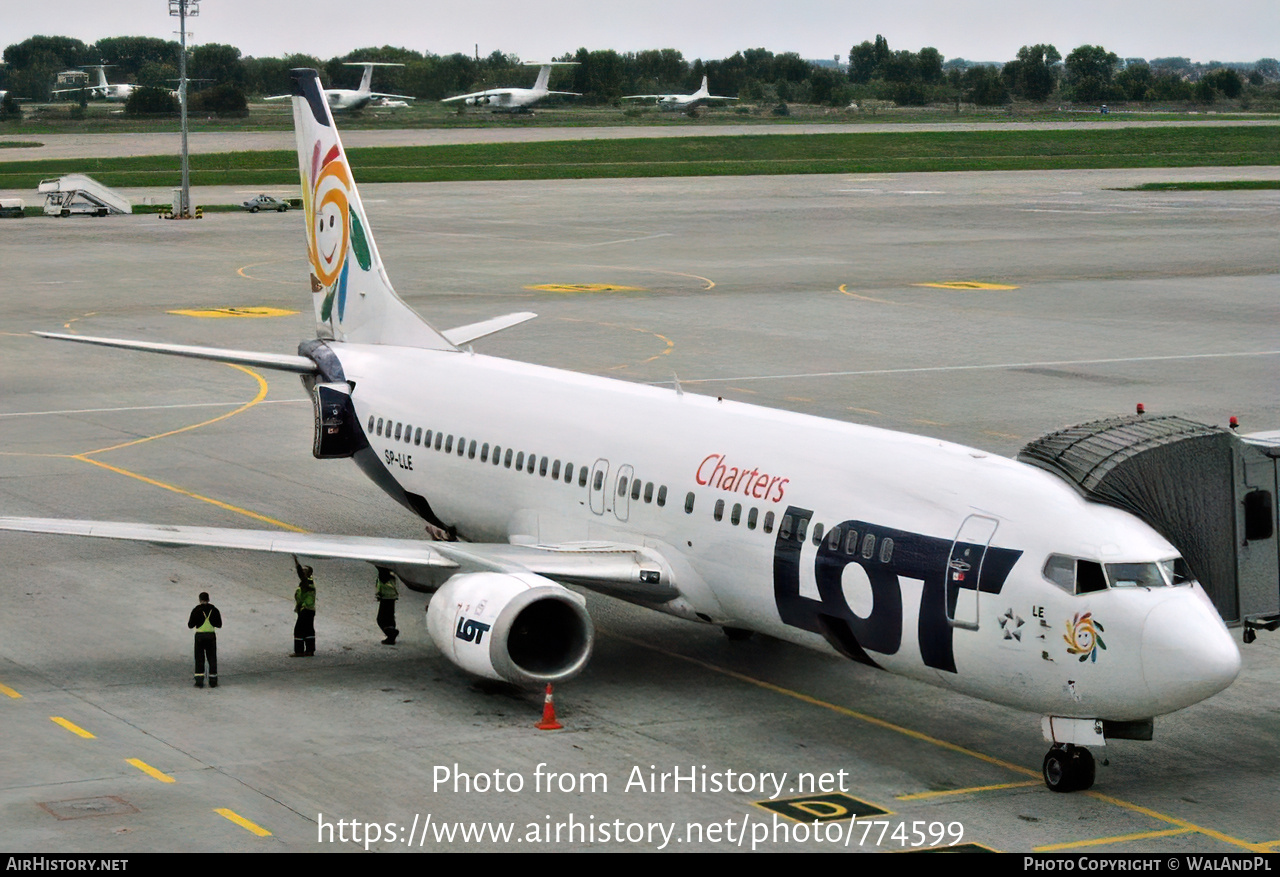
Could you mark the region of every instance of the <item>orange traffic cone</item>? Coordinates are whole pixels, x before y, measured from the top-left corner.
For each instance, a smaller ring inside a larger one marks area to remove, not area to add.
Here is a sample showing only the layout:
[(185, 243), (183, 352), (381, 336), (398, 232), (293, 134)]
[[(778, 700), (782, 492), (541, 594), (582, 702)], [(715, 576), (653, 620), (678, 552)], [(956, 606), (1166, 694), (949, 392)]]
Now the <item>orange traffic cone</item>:
[(534, 726), (541, 730), (557, 730), (563, 727), (556, 719), (552, 686), (551, 684), (547, 684), (545, 692), (543, 716), (541, 721)]

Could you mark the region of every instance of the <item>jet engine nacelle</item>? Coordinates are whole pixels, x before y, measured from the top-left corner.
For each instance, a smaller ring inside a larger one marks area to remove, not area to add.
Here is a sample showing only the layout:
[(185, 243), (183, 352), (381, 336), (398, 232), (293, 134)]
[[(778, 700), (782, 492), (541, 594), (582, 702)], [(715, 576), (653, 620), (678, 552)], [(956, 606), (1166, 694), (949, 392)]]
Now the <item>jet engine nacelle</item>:
[(427, 626), (430, 637), (445, 656), (462, 669), (483, 677), (524, 685), (541, 685), (570, 679), (582, 670), (590, 655), (594, 637), (593, 626), (581, 596), (544, 577), (529, 573), (480, 572), (455, 575), (433, 595), (427, 610)]

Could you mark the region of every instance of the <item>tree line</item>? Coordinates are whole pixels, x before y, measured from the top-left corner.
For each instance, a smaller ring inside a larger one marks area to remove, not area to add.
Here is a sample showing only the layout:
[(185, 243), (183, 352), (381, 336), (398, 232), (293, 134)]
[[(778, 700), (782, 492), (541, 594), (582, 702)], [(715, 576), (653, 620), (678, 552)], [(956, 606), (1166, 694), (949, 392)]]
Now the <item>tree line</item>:
[[(1052, 44), (1024, 45), (1014, 59), (1002, 64), (975, 63), (959, 58), (946, 60), (937, 49), (893, 50), (880, 35), (851, 47), (846, 68), (805, 60), (795, 53), (775, 53), (762, 48), (747, 49), (720, 60), (687, 59), (675, 48), (623, 53), (582, 48), (556, 60), (576, 61), (578, 66), (554, 70), (552, 88), (582, 93), (584, 102), (609, 103), (627, 94), (693, 91), (707, 75), (714, 92), (760, 102), (790, 102), (845, 106), (855, 101), (880, 100), (907, 106), (962, 102), (994, 107), (1015, 100), (1038, 102), (1194, 101), (1208, 104), (1219, 98), (1240, 99), (1250, 88), (1271, 90), (1280, 78), (1280, 62), (1265, 58), (1253, 64), (1194, 64), (1185, 58), (1123, 59), (1099, 46), (1079, 46), (1064, 58)], [(263, 58), (243, 57), (238, 47), (203, 43), (189, 50), (188, 72), (194, 93), (214, 86), (254, 97), (288, 93), (290, 68), (316, 67), (327, 87), (356, 87), (361, 70), (344, 66), (347, 61), (395, 62), (405, 66), (377, 70), (375, 89), (432, 100), (493, 87), (532, 84), (534, 74), (513, 55), (495, 52), (483, 58), (460, 53), (443, 56), (390, 46), (364, 48), (326, 60), (303, 54)], [(38, 101), (50, 100), (58, 72), (90, 64), (110, 63), (109, 80), (167, 89), (177, 88), (179, 43), (140, 35), (106, 38), (90, 45), (70, 37), (36, 36), (4, 48), (0, 85), (12, 94)]]

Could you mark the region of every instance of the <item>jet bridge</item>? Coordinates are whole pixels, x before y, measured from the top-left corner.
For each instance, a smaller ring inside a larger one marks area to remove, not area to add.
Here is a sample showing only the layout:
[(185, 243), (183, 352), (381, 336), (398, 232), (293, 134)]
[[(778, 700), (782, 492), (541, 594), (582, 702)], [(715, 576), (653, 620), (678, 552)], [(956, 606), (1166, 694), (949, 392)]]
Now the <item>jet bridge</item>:
[(1024, 447), (1017, 459), (1043, 468), (1063, 478), (1089, 499), (1119, 507), (1143, 519), (1179, 550), (1227, 624), (1245, 626), (1244, 642), (1252, 642), (1257, 628), (1275, 630), (1280, 624), (1280, 541), (1276, 536), (1277, 496), (1280, 492), (1280, 435), (1251, 437), (1173, 416), (1147, 416), (1139, 414), (1090, 422), (1043, 436)]
[(83, 174), (71, 174), (62, 177), (43, 180), (39, 183), (38, 192), (45, 195), (44, 214), (56, 216), (68, 216), (74, 214), (85, 214), (103, 216), (110, 214), (130, 214), (132, 210), (131, 202), (118, 192)]

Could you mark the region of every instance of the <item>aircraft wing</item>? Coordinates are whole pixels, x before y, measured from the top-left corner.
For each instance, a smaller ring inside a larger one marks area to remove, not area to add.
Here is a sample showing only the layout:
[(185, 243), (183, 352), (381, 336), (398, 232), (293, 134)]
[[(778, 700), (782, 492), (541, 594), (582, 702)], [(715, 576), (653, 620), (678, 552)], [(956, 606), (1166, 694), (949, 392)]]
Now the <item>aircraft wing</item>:
[(499, 89), (490, 89), (479, 92), (459, 95), (443, 99), (441, 102), (450, 102), (464, 100), (471, 98), (486, 97), (510, 94), (517, 90), (509, 88), (501, 88)]
[(644, 94), (642, 95), (636, 95), (624, 96), (619, 99), (623, 100), (642, 99), (660, 100), (678, 97), (685, 97), (685, 95), (659, 94)]
[(434, 542), (423, 539), (352, 536), (211, 527), (193, 527), (105, 521), (43, 518), (0, 517), (0, 530), (103, 538), (175, 546), (217, 547), (331, 559), (363, 561), (392, 567), (404, 574), (434, 570), (516, 572), (531, 572), (562, 583), (579, 585), (619, 597), (664, 603), (680, 595), (664, 573), (666, 566), (652, 551), (621, 544), (597, 542), (542, 546), (489, 543)]
[(291, 99), (292, 95), (288, 94), (283, 95), (277, 95), (269, 96), (262, 99), (265, 101), (278, 101), (287, 100)]
[(374, 98), (385, 98), (407, 100), (416, 100), (415, 96), (371, 92), (370, 94)]

